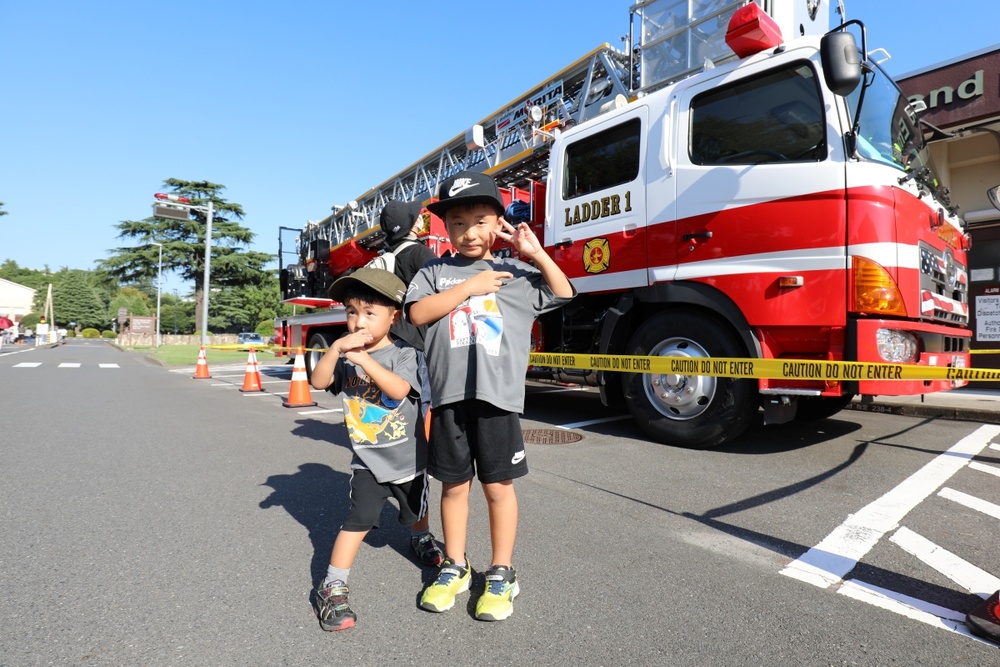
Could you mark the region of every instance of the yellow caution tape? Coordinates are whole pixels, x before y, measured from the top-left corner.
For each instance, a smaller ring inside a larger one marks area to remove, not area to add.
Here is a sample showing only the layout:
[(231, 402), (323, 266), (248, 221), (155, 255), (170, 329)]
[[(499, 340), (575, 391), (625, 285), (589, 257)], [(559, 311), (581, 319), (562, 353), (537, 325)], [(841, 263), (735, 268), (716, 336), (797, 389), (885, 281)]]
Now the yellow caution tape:
[[(1000, 380), (1000, 370), (950, 367), (936, 367), (905, 364), (841, 361), (778, 359), (728, 358), (707, 358), (559, 353), (531, 353), (529, 357), (529, 364), (536, 366), (619, 372), (714, 376), (750, 379), (787, 379), (804, 381), (917, 380), (952, 380), (979, 381)], [(326, 353), (330, 348), (307, 348), (268, 345), (254, 348), (261, 351), (315, 352)], [(210, 349), (249, 349), (244, 345), (211, 345)], [(1000, 350), (980, 350), (979, 353), (1000, 352)]]
[(826, 381), (879, 380), (1000, 380), (1000, 370), (946, 367), (935, 367), (901, 364), (813, 360), (729, 358), (700, 358), (657, 356), (599, 355), (559, 353), (532, 353), (528, 359), (531, 365), (618, 372), (692, 375), (760, 379), (780, 379)]

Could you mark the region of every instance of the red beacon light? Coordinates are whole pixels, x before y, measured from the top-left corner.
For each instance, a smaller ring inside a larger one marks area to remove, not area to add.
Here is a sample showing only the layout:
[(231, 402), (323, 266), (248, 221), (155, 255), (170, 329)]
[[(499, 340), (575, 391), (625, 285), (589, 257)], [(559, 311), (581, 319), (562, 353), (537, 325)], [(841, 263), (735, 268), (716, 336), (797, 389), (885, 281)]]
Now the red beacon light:
[(741, 59), (780, 45), (783, 41), (780, 29), (773, 19), (761, 9), (759, 5), (753, 2), (738, 9), (733, 15), (728, 25), (725, 41), (735, 54)]
[(161, 193), (155, 193), (154, 197), (158, 200), (170, 201), (188, 204), (192, 201), (189, 198), (181, 196), (169, 194)]

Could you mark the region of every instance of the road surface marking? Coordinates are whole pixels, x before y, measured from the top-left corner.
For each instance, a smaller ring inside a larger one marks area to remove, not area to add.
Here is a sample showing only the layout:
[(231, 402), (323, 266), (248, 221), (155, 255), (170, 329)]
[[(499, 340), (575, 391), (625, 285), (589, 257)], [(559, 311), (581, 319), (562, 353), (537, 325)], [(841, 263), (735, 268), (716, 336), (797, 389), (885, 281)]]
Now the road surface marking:
[(983, 449), (1000, 431), (999, 425), (984, 425), (935, 458), (892, 490), (851, 516), (819, 543), (782, 570), (781, 574), (824, 588), (838, 584), (875, 545), (885, 534), (896, 527), (906, 514), (936, 490)]
[(902, 527), (888, 539), (900, 547), (966, 590), (984, 599), (989, 597), (1000, 588), (1000, 579), (905, 527)]
[(597, 424), (629, 419), (630, 419), (632, 415), (625, 415), (621, 416), (611, 417), (584, 421), (560, 425), (556, 425), (556, 428), (567, 429), (574, 429)]
[(994, 475), (1000, 477), (1000, 468), (984, 464), (974, 461), (969, 463), (969, 468), (979, 471)]
[(896, 613), (932, 626), (960, 634), (990, 646), (997, 646), (991, 642), (980, 639), (969, 632), (964, 624), (965, 614), (936, 605), (861, 581), (853, 580), (845, 583), (838, 592), (843, 595)]
[(40, 366), (42, 362), (23, 362), (14, 365), (13, 368), (34, 368)]
[(321, 409), (317, 410), (301, 411), (296, 414), (303, 415), (307, 415), (328, 413), (332, 413), (343, 412), (343, 409)]
[(119, 364), (115, 363), (100, 363), (98, 368), (120, 368)]
[(58, 368), (78, 368), (82, 365), (80, 363), (72, 362), (63, 362), (58, 365)]
[(959, 491), (946, 487), (937, 494), (940, 496), (958, 503), (964, 506), (981, 512), (996, 519), (1000, 519), (1000, 506)]

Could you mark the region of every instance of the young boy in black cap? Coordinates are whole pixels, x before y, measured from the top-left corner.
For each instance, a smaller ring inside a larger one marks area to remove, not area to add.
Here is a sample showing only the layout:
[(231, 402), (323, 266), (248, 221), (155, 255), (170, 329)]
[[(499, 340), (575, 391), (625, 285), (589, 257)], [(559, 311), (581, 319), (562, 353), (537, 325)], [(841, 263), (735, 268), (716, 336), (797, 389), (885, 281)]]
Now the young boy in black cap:
[(411, 546), (426, 565), (439, 565), (444, 557), (429, 529), (427, 506), (426, 458), (427, 450), (420, 406), (420, 383), (417, 378), (417, 354), (413, 347), (389, 337), (390, 326), (398, 320), (406, 286), (394, 275), (384, 270), (363, 268), (334, 282), (329, 291), (330, 297), (345, 304), (348, 334), (336, 340), (316, 365), (311, 378), (313, 388), (344, 394), (344, 417), (352, 447), (351, 509), (335, 540), (326, 579), (317, 590), (317, 612), (323, 630), (342, 630), (355, 626), (356, 616), (349, 604), (348, 574), (368, 530), (378, 527), (381, 510), (390, 495), (398, 502), (400, 524), (411, 526)]
[[(456, 595), (469, 589), (471, 572), (465, 556), (469, 494), (474, 475), (480, 480), (489, 510), (492, 556), (484, 591), (476, 603), (476, 618), (490, 622), (509, 618), (519, 588), (512, 562), (519, 510), (512, 480), (528, 473), (518, 414), (522, 412), (532, 324), (537, 316), (566, 304), (576, 292), (526, 223), (514, 227), (503, 219), (503, 201), (494, 179), (479, 172), (461, 172), (441, 183), (438, 201), (428, 205), (429, 210), (443, 219), (457, 255), (428, 262), (410, 284), (404, 307), (413, 325), (428, 325), (425, 347), (430, 375), (432, 415), (428, 473), (442, 482), (441, 513), (446, 555), (437, 579), (421, 594), (420, 607), (440, 613), (454, 606)], [(533, 262), (533, 266), (519, 260), (495, 258), (490, 251), (497, 237), (509, 241), (519, 255)]]
[[(437, 257), (428, 247), (417, 240), (417, 234), (424, 224), (421, 216), (422, 206), (420, 202), (405, 202), (393, 200), (387, 202), (380, 213), (379, 221), (387, 251), (394, 254), (393, 273), (408, 286), (417, 272), (425, 263)], [(404, 340), (421, 352), (424, 346), (424, 329), (415, 327), (405, 319), (401, 319), (390, 329), (393, 335)]]

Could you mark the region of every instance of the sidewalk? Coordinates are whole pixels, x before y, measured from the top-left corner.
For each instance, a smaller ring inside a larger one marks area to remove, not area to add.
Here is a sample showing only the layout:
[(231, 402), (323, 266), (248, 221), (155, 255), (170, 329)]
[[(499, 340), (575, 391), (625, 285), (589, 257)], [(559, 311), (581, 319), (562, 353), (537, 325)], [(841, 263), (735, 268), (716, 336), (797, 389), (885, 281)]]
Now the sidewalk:
[(869, 401), (856, 398), (848, 409), (918, 417), (989, 423), (1000, 423), (1000, 390), (977, 389), (973, 383), (966, 387), (949, 391), (917, 396), (878, 396)]

